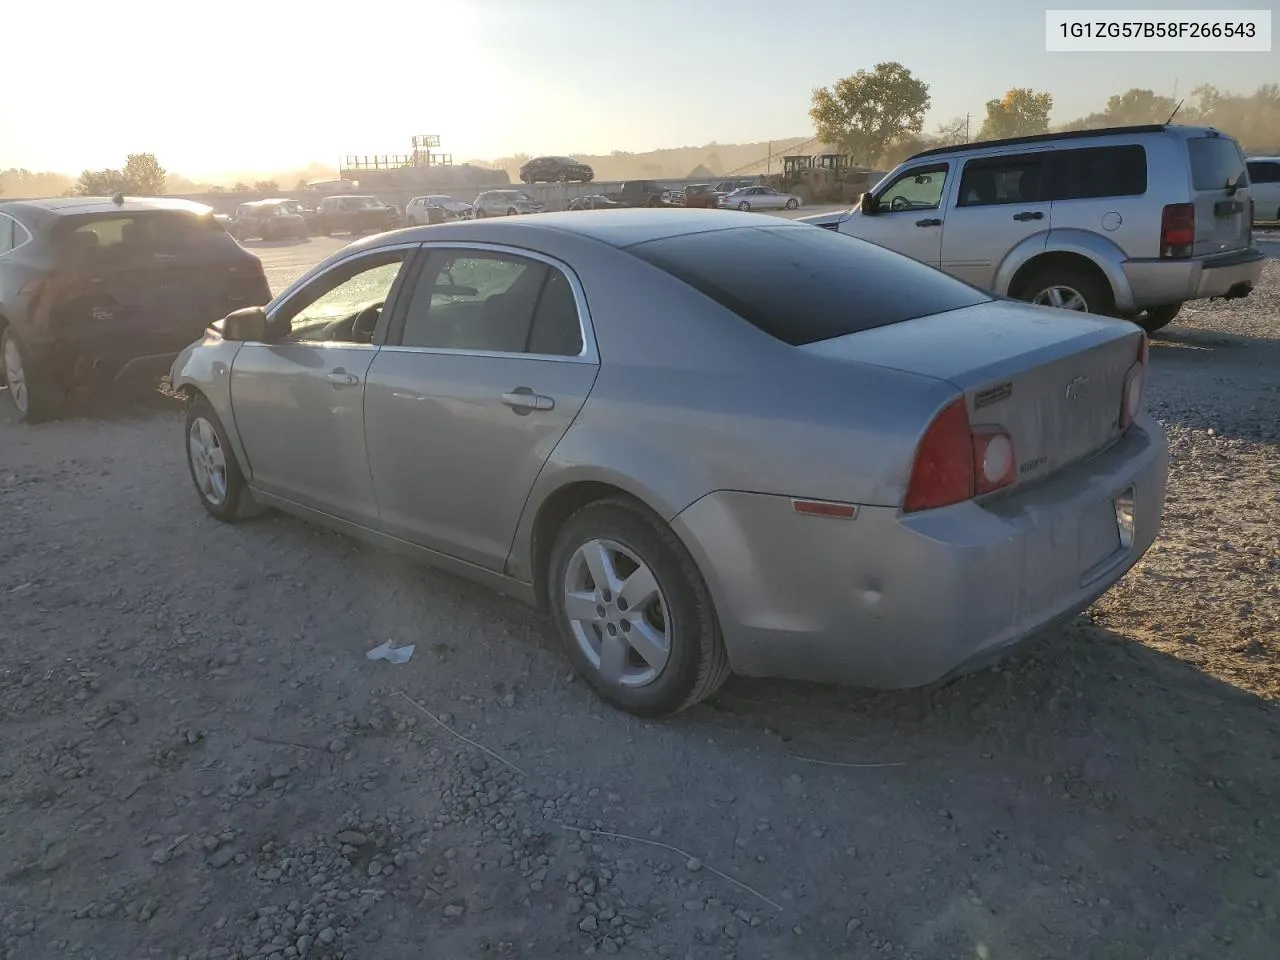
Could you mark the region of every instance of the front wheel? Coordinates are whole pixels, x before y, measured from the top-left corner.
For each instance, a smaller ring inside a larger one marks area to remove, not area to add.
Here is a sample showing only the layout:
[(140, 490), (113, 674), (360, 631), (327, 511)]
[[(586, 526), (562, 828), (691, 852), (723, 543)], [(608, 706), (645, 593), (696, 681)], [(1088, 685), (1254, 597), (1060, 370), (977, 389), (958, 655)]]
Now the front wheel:
[(255, 511), (255, 505), (222, 424), (209, 402), (204, 397), (197, 397), (188, 404), (186, 423), (186, 448), (189, 471), (203, 507), (210, 515), (223, 522), (231, 522), (251, 516)]
[(680, 711), (711, 696), (729, 676), (729, 663), (707, 587), (691, 556), (671, 530), (638, 505), (618, 498), (591, 503), (574, 513), (560, 530), (552, 549), (547, 580), (547, 603), (572, 664), (602, 698), (622, 710), (640, 716), (656, 716)]
[(794, 210), (798, 209), (799, 204), (797, 199), (791, 197), (786, 203), (786, 210)]
[(484, 209), (479, 209), (479, 208), (474, 211), (473, 217), (476, 219), (485, 218), (487, 215)]
[(748, 201), (743, 201), (738, 204), (738, 209), (745, 212), (750, 210), (750, 205)]
[(507, 216), (515, 216), (519, 213), (513, 206), (507, 210)]

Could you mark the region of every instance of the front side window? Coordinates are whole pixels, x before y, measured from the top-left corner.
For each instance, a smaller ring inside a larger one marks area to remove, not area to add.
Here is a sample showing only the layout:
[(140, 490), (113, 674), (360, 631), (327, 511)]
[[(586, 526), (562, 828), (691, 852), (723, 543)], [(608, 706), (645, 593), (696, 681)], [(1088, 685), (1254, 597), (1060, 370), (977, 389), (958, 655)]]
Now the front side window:
[(1042, 154), (1024, 154), (974, 160), (966, 162), (961, 180), (957, 205), (962, 207), (1033, 203), (1041, 200), (1042, 171), (1044, 158)]
[(886, 212), (915, 211), (936, 209), (940, 206), (949, 170), (949, 164), (937, 164), (908, 169), (877, 196), (877, 210)]
[(542, 262), (512, 254), (467, 250), (435, 253), (421, 271), (405, 316), (400, 345), (411, 347), (505, 353), (535, 353), (545, 355), (577, 356), (582, 350), (581, 327), (571, 285), (561, 270)]
[(393, 250), (370, 255), (340, 264), (315, 279), (287, 303), (272, 321), (279, 322), (287, 318), (290, 322), (290, 332), (286, 339), (293, 342), (332, 342), (369, 343), (382, 308), (408, 255), (405, 250)]

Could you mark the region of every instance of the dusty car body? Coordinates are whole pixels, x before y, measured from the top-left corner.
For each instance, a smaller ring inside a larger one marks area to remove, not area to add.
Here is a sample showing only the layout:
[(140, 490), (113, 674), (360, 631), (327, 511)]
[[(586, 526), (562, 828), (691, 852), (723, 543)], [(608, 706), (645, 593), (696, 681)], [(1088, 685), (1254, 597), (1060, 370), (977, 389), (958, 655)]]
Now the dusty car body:
[(1145, 553), (1161, 527), (1168, 454), (1162, 427), (1140, 408), (1147, 338), (1128, 322), (1003, 301), (889, 250), (768, 216), (733, 212), (609, 210), (411, 228), (351, 244), (306, 274), (262, 310), (233, 314), (174, 362), (173, 385), (189, 397), (187, 454), (204, 509), (223, 520), (243, 516), (245, 504), (275, 506), (416, 556), (550, 610), (574, 667), (611, 703), (638, 714), (668, 713), (710, 695), (730, 672), (885, 687), (916, 687), (968, 669), (1087, 607)]

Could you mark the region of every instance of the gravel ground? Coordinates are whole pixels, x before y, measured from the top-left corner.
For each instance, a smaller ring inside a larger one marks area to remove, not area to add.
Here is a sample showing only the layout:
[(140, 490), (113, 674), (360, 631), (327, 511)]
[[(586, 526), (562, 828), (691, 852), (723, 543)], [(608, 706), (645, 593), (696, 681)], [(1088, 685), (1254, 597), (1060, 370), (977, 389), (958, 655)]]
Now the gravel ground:
[[(889, 694), (776, 682), (731, 681), (715, 699), (669, 722), (643, 722), (605, 708), (572, 676), (537, 614), (488, 592), (279, 515), (227, 528), (200, 511), (182, 460), (180, 412), (162, 397), (105, 401), (81, 418), (30, 428), (0, 420), (0, 830), (0, 960), (420, 958), (542, 958), (608, 953), (643, 958), (1272, 958), (1280, 938), (1280, 433), (1280, 262), (1250, 300), (1190, 307), (1154, 346), (1151, 402), (1169, 428), (1175, 457), (1164, 534), (1147, 559), (1087, 615), (1002, 664), (936, 690)], [(341, 241), (261, 246), (275, 289)], [(389, 638), (418, 645), (408, 664), (367, 661), (363, 652)]]

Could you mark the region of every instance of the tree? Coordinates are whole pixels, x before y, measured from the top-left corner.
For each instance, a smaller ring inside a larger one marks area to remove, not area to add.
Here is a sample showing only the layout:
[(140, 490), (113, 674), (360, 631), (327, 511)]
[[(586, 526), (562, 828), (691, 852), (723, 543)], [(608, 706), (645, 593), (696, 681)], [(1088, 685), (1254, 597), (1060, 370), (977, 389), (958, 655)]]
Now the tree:
[(891, 169), (908, 158), (932, 146), (937, 145), (918, 136), (910, 136), (897, 141), (884, 151), (879, 158), (880, 166), (884, 169)]
[(278, 184), (275, 180), (262, 180), (254, 182), (253, 190), (257, 192), (271, 194), (280, 192), (280, 188)]
[(253, 191), (252, 186), (242, 181), (237, 181), (231, 188), (232, 192), (239, 193), (249, 193)]
[(1108, 125), (1115, 126), (1160, 123), (1165, 123), (1173, 112), (1178, 103), (1173, 98), (1157, 95), (1151, 90), (1135, 88), (1109, 98), (1104, 114)]
[(85, 196), (110, 196), (117, 193), (135, 196), (156, 196), (164, 194), (166, 174), (153, 153), (129, 154), (123, 169), (86, 170), (82, 172), (75, 187), (77, 194)]
[(957, 117), (939, 126), (935, 138), (935, 145), (940, 146), (953, 146), (968, 142), (970, 121), (968, 117)]
[(1003, 98), (991, 100), (986, 103), (986, 118), (978, 134), (980, 140), (997, 139), (1032, 135), (1048, 132), (1048, 116), (1053, 106), (1053, 96), (1048, 93), (1037, 93), (1029, 88), (1016, 88), (1008, 91)]
[(915, 77), (901, 63), (887, 62), (876, 65), (870, 72), (863, 70), (837, 81), (829, 88), (818, 88), (813, 91), (810, 113), (819, 140), (835, 145), (869, 166), (894, 143), (921, 132), (925, 115), (931, 102), (928, 85)]

